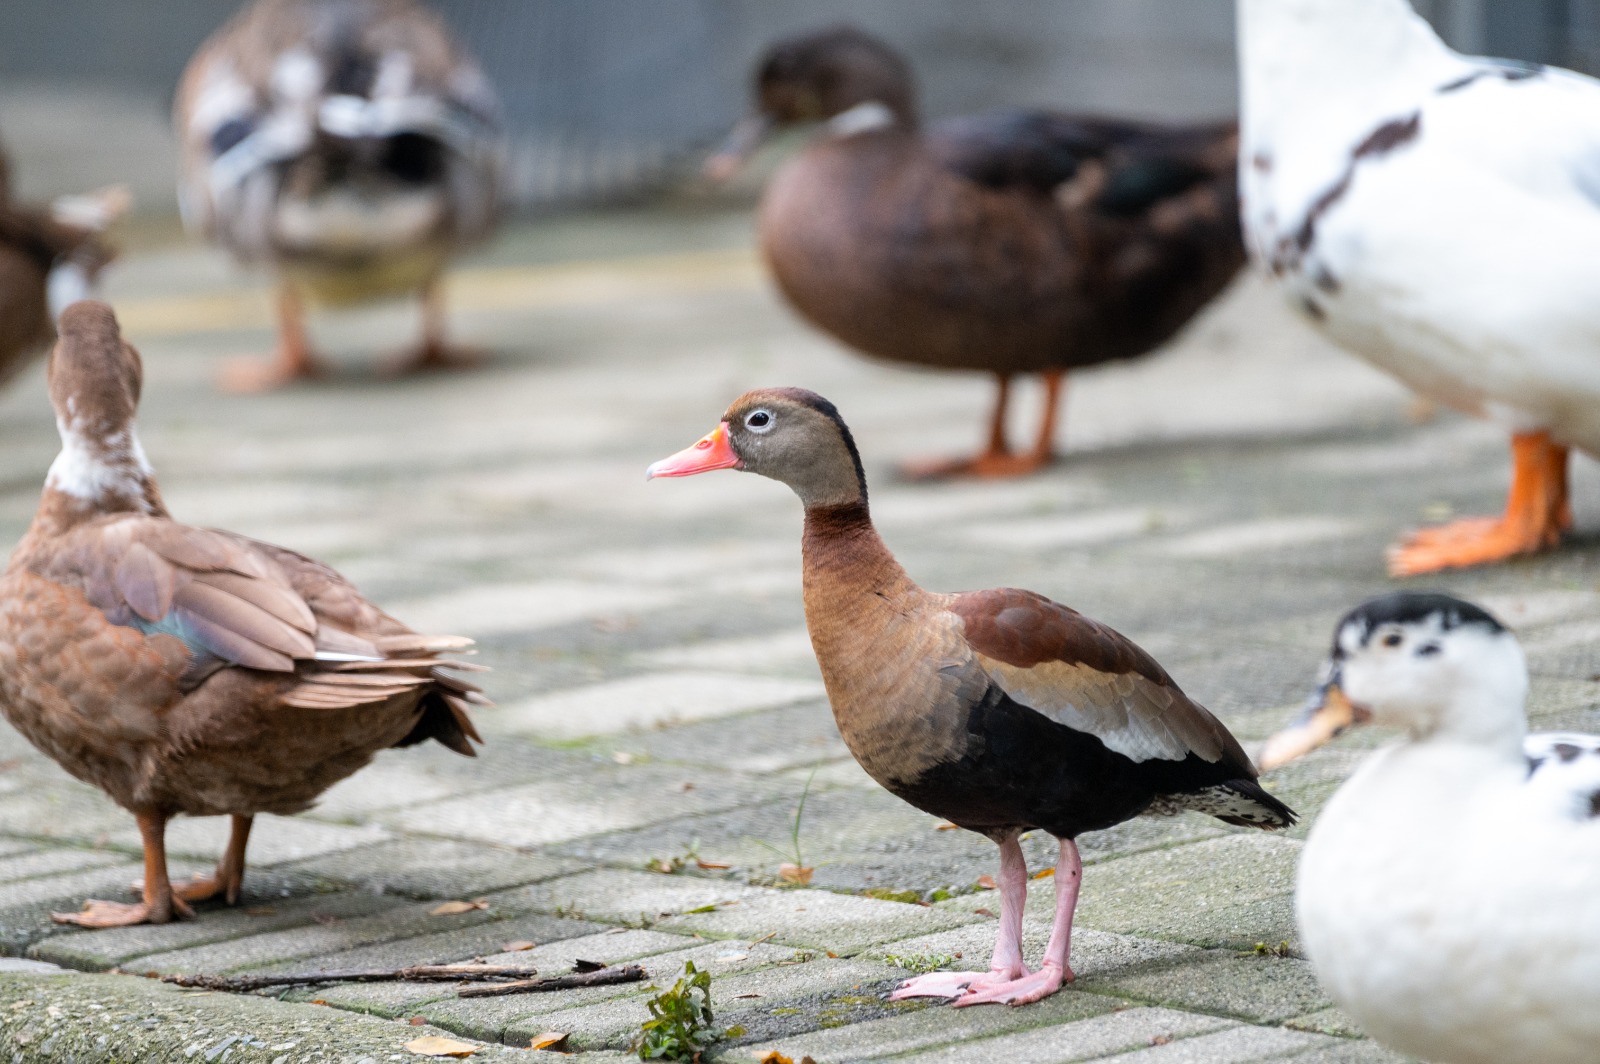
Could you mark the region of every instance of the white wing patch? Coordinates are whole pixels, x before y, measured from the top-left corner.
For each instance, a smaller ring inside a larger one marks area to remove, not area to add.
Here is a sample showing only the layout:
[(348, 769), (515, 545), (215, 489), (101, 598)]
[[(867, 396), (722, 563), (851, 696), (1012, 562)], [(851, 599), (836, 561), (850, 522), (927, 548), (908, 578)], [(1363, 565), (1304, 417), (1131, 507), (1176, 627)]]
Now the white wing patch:
[(1102, 740), (1106, 747), (1139, 763), (1153, 759), (1182, 760), (1192, 753), (1214, 763), (1222, 756), (1222, 747), (1205, 720), (1198, 719), (1188, 705), (1175, 706), (1179, 697), (1171, 690), (1136, 674), (1113, 674), (1064, 662), (1048, 662), (1025, 669), (979, 655), (977, 659), (986, 672), (1011, 698), (1056, 722)]
[(1526, 737), (1524, 751), (1530, 764), (1528, 787), (1538, 798), (1547, 801), (1559, 811), (1578, 820), (1600, 820), (1600, 736), (1580, 733), (1538, 733)]

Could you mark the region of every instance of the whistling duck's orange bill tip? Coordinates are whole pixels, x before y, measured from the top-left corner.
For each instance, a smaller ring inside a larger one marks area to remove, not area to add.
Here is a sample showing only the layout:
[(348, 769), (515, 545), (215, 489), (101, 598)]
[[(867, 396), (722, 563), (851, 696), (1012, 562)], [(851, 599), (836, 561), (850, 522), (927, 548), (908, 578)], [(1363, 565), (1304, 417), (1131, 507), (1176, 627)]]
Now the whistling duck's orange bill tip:
[(647, 480), (659, 477), (682, 477), (713, 470), (738, 467), (740, 459), (732, 450), (725, 421), (694, 444), (651, 465), (646, 472)]

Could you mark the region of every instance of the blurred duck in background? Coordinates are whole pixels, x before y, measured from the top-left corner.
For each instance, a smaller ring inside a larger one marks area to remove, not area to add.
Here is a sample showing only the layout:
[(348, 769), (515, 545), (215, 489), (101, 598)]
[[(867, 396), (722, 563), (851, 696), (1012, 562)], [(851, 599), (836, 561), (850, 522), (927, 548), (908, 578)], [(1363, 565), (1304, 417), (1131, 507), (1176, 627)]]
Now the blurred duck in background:
[(55, 337), (55, 320), (70, 303), (95, 294), (101, 272), (115, 256), (102, 234), (131, 205), (127, 190), (116, 186), (85, 195), (59, 198), (46, 208), (17, 203), (12, 196), (9, 159), (0, 149), (0, 384), (5, 384), (46, 350)]
[(1405, 575), (1491, 562), (1552, 547), (1572, 522), (1566, 482), (1569, 446), (1600, 456), (1600, 198), (1600, 82), (1571, 72), (1455, 54), (1403, 0), (1239, 0), (1243, 133), (1240, 169), (1247, 243), (1257, 264), (1274, 278), (1292, 306), (1337, 341), (1434, 401), (1502, 424), (1512, 433), (1513, 479), (1505, 514), (1423, 530), (1390, 550), (1390, 572)]
[[(759, 217), (760, 242), (778, 284), (794, 308), (813, 324), (869, 356), (937, 368), (988, 371), (999, 381), (987, 448), (975, 457), (919, 463), (906, 469), (910, 475), (1016, 476), (1036, 471), (1051, 461), (1060, 393), (1067, 370), (1145, 354), (1167, 340), (1228, 283), (1245, 260), (1238, 227), (1235, 175), (1237, 133), (1232, 123), (1171, 127), (1027, 110), (1003, 110), (922, 126), (909, 65), (886, 44), (855, 28), (837, 27), (777, 41), (760, 59), (755, 74), (755, 107), (706, 165), (708, 177), (726, 179), (776, 129), (802, 123), (824, 123), (820, 136), (780, 169), (764, 194)], [(1015, 452), (1006, 439), (1009, 384), (1019, 373), (1044, 375), (1045, 405), (1034, 445)]]
[(273, 361), (232, 366), (222, 381), (231, 390), (263, 390), (317, 373), (303, 323), (306, 298), (332, 306), (416, 293), (422, 308), (422, 341), (397, 369), (407, 371), (450, 367), (471, 360), (446, 343), (440, 278), (449, 258), (491, 231), (497, 219), (504, 150), (497, 97), (473, 59), (462, 51), (439, 19), (413, 0), (257, 0), (205, 43), (188, 66), (174, 108), (181, 153), (180, 197), (187, 223), (248, 263), (265, 263), (278, 277), (278, 345)]
[(1370, 1035), (1409, 1056), (1441, 1064), (1593, 1064), (1600, 1032), (1600, 735), (1528, 732), (1524, 709), (1529, 670), (1515, 636), (1483, 608), (1446, 595), (1400, 591), (1365, 602), (1340, 621), (1318, 691), (1300, 720), (1268, 741), (1258, 760), (1267, 771), (1366, 721), (1403, 730), (1402, 738), (1368, 757), (1322, 809), (1303, 848), (1296, 888), (1297, 916), (1306, 953), (1328, 993)]

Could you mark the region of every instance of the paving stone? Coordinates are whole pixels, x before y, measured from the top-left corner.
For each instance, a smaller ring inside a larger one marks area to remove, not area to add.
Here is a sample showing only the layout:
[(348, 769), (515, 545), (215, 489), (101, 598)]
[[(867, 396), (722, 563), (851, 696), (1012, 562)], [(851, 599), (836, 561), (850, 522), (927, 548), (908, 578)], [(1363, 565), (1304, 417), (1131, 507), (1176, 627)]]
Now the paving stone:
[(697, 668), (778, 673), (820, 677), (808, 631), (804, 627), (786, 629), (771, 634), (710, 641), (643, 652), (635, 656), (639, 662), (657, 668)]
[(1239, 1026), (1189, 1039), (1181, 1039), (1109, 1058), (1125, 1064), (1232, 1064), (1293, 1058), (1319, 1059), (1321, 1050), (1338, 1046), (1337, 1040), (1276, 1028)]
[(673, 766), (648, 764), (625, 766), (601, 763), (580, 777), (558, 777), (489, 792), (419, 805), (379, 814), (381, 822), (393, 828), (506, 845), (531, 847), (590, 834), (660, 822), (688, 814), (743, 805), (767, 797), (771, 786), (702, 768), (692, 771)]
[(741, 883), (691, 876), (673, 876), (642, 872), (601, 869), (491, 895), (494, 904), (579, 918), (619, 923), (652, 924), (664, 917), (709, 905), (720, 905), (770, 893)]
[[(797, 1061), (808, 1055), (819, 1064), (844, 1064), (879, 1059), (946, 1044), (970, 1045), (971, 1041), (1013, 1031), (1041, 1027), (1053, 1028), (1118, 1008), (1116, 999), (1064, 990), (1029, 1008), (965, 1008), (933, 1007), (897, 1016), (811, 1031), (776, 1041), (759, 1041), (752, 1044), (752, 1052), (760, 1055), (774, 1050)], [(1130, 1009), (1131, 1012), (1162, 1012), (1166, 1010)], [(1176, 1013), (1172, 1015), (1194, 1022), (1194, 1017)], [(1216, 1020), (1219, 1026), (1231, 1021)]]
[(1364, 1034), (1351, 1018), (1337, 1007), (1331, 1007), (1301, 1016), (1293, 1017), (1283, 1021), (1282, 1025), (1292, 1029), (1351, 1038), (1361, 1038)]
[(1298, 959), (1245, 954), (1212, 949), (1107, 975), (1096, 986), (1123, 997), (1166, 1006), (1232, 1016), (1258, 1023), (1276, 1023), (1325, 1008), (1331, 1004), (1307, 962)]
[[(1106, 979), (1159, 966), (1173, 958), (1198, 954), (1197, 947), (1075, 927), (1069, 962), (1077, 978), (1072, 985), (1078, 989), (1100, 990)], [(903, 967), (921, 967), (936, 963), (938, 968), (953, 970), (987, 970), (997, 933), (997, 922), (993, 920), (927, 935), (898, 940), (869, 948), (864, 955)], [(1023, 945), (1030, 967), (1036, 967), (1048, 940), (1049, 926), (1043, 922), (1024, 924)]]
[[(811, 700), (786, 706), (675, 726), (597, 738), (590, 746), (613, 757), (662, 760), (695, 765), (706, 764), (708, 750), (716, 750), (716, 764), (745, 773), (765, 774), (792, 768), (806, 768), (840, 762), (854, 765), (832, 719), (832, 713), (824, 700)], [(829, 783), (819, 770), (817, 784)]]
[(564, 875), (585, 867), (575, 860), (539, 853), (527, 853), (489, 845), (436, 839), (403, 838), (290, 863), (284, 870), (347, 885), (365, 892), (427, 898), (439, 898), (481, 894)]
[(501, 708), (494, 716), (495, 731), (533, 734), (552, 739), (575, 739), (732, 714), (820, 697), (823, 693), (821, 682), (745, 676), (731, 673), (677, 671), (654, 673), (532, 698)]
[(127, 858), (119, 853), (101, 851), (70, 849), (28, 852), (24, 845), (18, 844), (14, 847), (0, 846), (0, 882), (30, 879), (35, 877), (125, 863)]
[[(328, 1059), (340, 1061), (409, 1059), (402, 1046), (420, 1036), (446, 1033), (434, 1028), (403, 1025), (336, 1009), (287, 1003), (246, 995), (198, 994), (137, 977), (104, 975), (40, 975), (0, 972), (0, 1053), (9, 1059), (51, 1061), (112, 1059), (160, 1063), (224, 1058), (231, 1064), (269, 1064), (273, 1061)], [(523, 1051), (490, 1045), (478, 1047), (474, 1061), (524, 1060)]]
[[(388, 832), (376, 824), (353, 826), (328, 824), (305, 817), (281, 817), (264, 814), (256, 817), (251, 831), (247, 856), (250, 866), (259, 868), (364, 846), (389, 838)], [(230, 819), (226, 817), (187, 818), (181, 816), (168, 823), (167, 846), (173, 875), (185, 875), (183, 858), (199, 859), (192, 871), (210, 871), (227, 844), (230, 830)], [(110, 842), (137, 853), (141, 844), (136, 825), (129, 816), (126, 827), (111, 833)]]
[(1093, 1060), (1152, 1045), (1155, 1040), (1165, 1038), (1179, 1045), (1213, 1032), (1239, 1030), (1235, 1021), (1159, 1008), (1132, 1008), (1090, 1017), (1034, 1026), (1024, 1032), (991, 1037), (979, 1036), (937, 1049), (894, 1058), (899, 1061), (927, 1064), (948, 1061), (1002, 1064), (1063, 1064), (1067, 1062)]
[(771, 934), (776, 942), (828, 951), (847, 956), (861, 951), (867, 946), (980, 920), (975, 915), (817, 890), (797, 889), (763, 892), (717, 906), (713, 911), (684, 913), (661, 921), (662, 929), (693, 931), (716, 937), (752, 937)]

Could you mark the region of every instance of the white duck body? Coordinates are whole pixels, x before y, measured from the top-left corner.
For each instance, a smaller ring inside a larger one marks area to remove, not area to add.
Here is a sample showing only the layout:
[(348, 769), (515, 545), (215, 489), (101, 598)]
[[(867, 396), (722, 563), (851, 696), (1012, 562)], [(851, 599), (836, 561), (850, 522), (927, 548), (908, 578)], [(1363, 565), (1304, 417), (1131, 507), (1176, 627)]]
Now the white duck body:
[(1600, 102), (1600, 82), (1567, 71), (1530, 69), (1455, 54), (1400, 0), (1239, 0), (1243, 94), (1241, 182), (1246, 240), (1255, 261), (1278, 280), (1289, 302), (1336, 340), (1420, 392), (1465, 412), (1494, 418), (1518, 433), (1546, 429), (1560, 442), (1600, 454), (1600, 297)]
[(1526, 668), (1513, 636), (1467, 626), (1444, 630), (1423, 624), (1420, 636), (1443, 647), (1426, 666), (1411, 657), (1413, 644), (1390, 651), (1356, 647), (1342, 665), (1344, 690), (1352, 702), (1370, 707), (1373, 720), (1407, 727), (1410, 737), (1369, 757), (1324, 807), (1303, 848), (1295, 904), (1305, 950), (1328, 993), (1373, 1037), (1407, 1054), (1440, 1064), (1594, 1064), (1600, 1037), (1600, 736), (1523, 735)]

